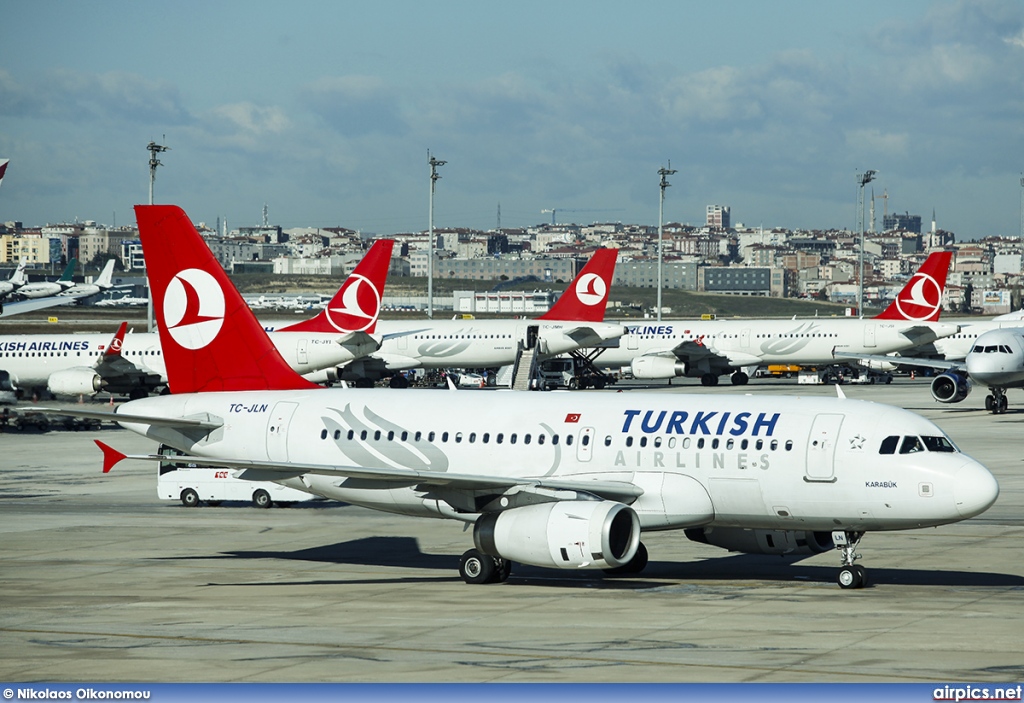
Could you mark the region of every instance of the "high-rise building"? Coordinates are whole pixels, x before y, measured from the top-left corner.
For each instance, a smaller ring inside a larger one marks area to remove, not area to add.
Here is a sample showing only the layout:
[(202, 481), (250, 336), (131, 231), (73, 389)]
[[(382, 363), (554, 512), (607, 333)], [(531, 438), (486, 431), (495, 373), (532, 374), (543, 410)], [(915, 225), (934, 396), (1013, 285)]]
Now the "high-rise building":
[(707, 208), (707, 226), (711, 228), (724, 229), (729, 229), (731, 226), (731, 210), (730, 206), (714, 205), (709, 205)]

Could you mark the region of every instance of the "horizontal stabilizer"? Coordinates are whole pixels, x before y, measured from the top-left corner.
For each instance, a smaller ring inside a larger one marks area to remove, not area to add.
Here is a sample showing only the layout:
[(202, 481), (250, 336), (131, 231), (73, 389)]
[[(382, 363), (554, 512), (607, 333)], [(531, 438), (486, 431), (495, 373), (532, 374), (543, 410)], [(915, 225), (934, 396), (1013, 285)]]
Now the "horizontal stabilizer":
[(112, 468), (118, 463), (128, 456), (99, 440), (94, 440), (95, 444), (100, 448), (103, 453), (104, 458), (103, 463), (103, 473), (109, 473)]

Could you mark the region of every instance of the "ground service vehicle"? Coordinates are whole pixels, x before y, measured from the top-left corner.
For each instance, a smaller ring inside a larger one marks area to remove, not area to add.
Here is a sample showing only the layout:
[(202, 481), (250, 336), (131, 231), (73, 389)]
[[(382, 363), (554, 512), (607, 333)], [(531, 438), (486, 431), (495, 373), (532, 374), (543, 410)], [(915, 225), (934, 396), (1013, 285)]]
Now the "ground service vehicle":
[[(172, 461), (160, 461), (158, 470), (157, 493), (161, 500), (180, 500), (187, 507), (198, 507), (203, 500), (210, 505), (217, 505), (223, 501), (250, 501), (257, 508), (271, 508), (275, 503), (284, 505), (315, 499), (315, 495), (268, 481), (251, 481), (234, 478), (231, 470), (191, 465), (181, 466)], [(158, 453), (171, 457), (182, 454), (175, 449), (162, 445)]]

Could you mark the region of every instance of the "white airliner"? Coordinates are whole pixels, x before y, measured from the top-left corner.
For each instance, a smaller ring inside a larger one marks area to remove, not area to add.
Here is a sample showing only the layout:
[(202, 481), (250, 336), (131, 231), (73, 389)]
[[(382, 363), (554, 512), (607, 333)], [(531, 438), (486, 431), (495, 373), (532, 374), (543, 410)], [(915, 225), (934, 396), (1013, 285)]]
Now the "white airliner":
[(17, 295), (23, 299), (35, 299), (55, 296), (59, 293), (68, 289), (75, 285), (72, 278), (75, 267), (77, 264), (77, 259), (71, 259), (60, 277), (55, 281), (42, 281), (27, 283), (19, 288)]
[(836, 354), (884, 354), (914, 347), (958, 332), (958, 325), (937, 322), (951, 253), (939, 252), (931, 255), (888, 308), (873, 319), (835, 318), (743, 320), (677, 321), (629, 326), (618, 347), (605, 349), (593, 362), (603, 368), (629, 368), (636, 379), (669, 379), (675, 377), (699, 377), (703, 385), (716, 385), (721, 374), (730, 374), (733, 385), (745, 385), (749, 378), (743, 368), (767, 364), (819, 365), (835, 363)]
[[(591, 347), (617, 338), (625, 332), (623, 325), (602, 322), (618, 250), (599, 249), (550, 310), (537, 319), (443, 320), (379, 320), (373, 333), (381, 340), (380, 349), (343, 366), (309, 378), (320, 382), (351, 381), (358, 387), (369, 387), (377, 380), (392, 376), (391, 387), (404, 388), (408, 383), (398, 372), (411, 369), (470, 368), (495, 368), (514, 364), (521, 348), (536, 349), (540, 358), (548, 358), (584, 347)], [(329, 304), (327, 319), (339, 330), (366, 329), (366, 321), (379, 310), (381, 295), (373, 296), (366, 285), (339, 305)], [(268, 331), (306, 330), (309, 322), (285, 327), (265, 326)]]
[(932, 380), (931, 391), (934, 400), (943, 403), (959, 403), (966, 399), (974, 385), (986, 386), (991, 393), (985, 398), (985, 409), (995, 414), (1005, 413), (1008, 408), (1006, 389), (1024, 387), (1024, 328), (1019, 325), (1011, 327), (991, 329), (976, 336), (973, 340), (973, 345), (963, 360), (943, 360), (908, 357), (867, 357), (873, 361), (896, 361), (901, 365), (940, 369), (945, 371)]
[[(168, 381), (159, 336), (155, 333), (129, 333), (123, 337), (117, 364), (104, 363), (104, 353), (110, 340), (110, 334), (0, 335), (0, 370), (8, 371), (12, 385), (23, 394), (32, 389), (46, 389), (58, 396), (92, 395), (98, 392), (126, 393), (132, 398), (143, 397), (166, 386)], [(275, 346), (291, 367), (299, 373), (308, 374), (339, 365), (378, 349), (380, 342), (363, 331), (338, 331), (326, 321), (326, 311), (307, 322), (310, 330), (296, 329), (271, 335)], [(368, 282), (382, 291), (393, 246), (393, 240), (378, 240), (339, 289), (335, 299), (340, 301), (351, 285)], [(174, 293), (192, 302), (189, 314), (199, 315), (224, 314), (223, 310), (208, 311), (200, 305), (193, 288), (186, 281)], [(134, 372), (128, 369), (129, 364), (135, 366)]]
[[(0, 281), (0, 303), (5, 298), (26, 284), (27, 280), (24, 273), (27, 261), (22, 259), (7, 281)], [(3, 306), (0, 306), (1, 311)]]
[[(180, 208), (173, 206), (136, 206), (136, 211), (169, 373), (175, 394), (126, 402), (113, 415), (77, 409), (53, 411), (108, 419), (185, 454), (180, 461), (234, 469), (238, 478), (274, 481), (322, 496), (403, 515), (453, 519), (473, 526), (475, 548), (462, 555), (459, 574), (470, 584), (507, 580), (513, 560), (541, 567), (639, 572), (648, 556), (640, 540), (642, 531), (684, 529), (690, 538), (733, 550), (773, 554), (817, 553), (835, 546), (841, 550), (840, 586), (851, 589), (866, 582), (855, 548), (866, 531), (910, 529), (956, 522), (982, 513), (996, 500), (999, 486), (984, 466), (958, 450), (935, 424), (906, 410), (857, 400), (640, 393), (544, 394), (509, 392), (474, 394), (419, 390), (375, 391), (318, 388), (289, 369)], [(233, 310), (234, 314), (185, 315), (187, 303), (173, 292), (187, 280), (208, 310)], [(97, 441), (104, 452), (104, 472), (127, 456)], [(167, 459), (156, 453), (131, 459)]]
[(109, 259), (95, 280), (91, 283), (75, 283), (71, 286), (55, 294), (61, 297), (70, 297), (78, 299), (85, 298), (113, 288), (112, 280), (115, 262), (115, 259)]

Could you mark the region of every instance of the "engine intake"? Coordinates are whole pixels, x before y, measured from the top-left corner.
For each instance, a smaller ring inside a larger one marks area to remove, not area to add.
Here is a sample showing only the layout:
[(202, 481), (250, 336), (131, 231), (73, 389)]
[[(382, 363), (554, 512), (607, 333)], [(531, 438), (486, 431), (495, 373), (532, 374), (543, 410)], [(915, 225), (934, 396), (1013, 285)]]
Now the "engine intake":
[(530, 565), (567, 569), (581, 568), (606, 569), (622, 566), (629, 562), (637, 552), (640, 535), (640, 523), (637, 515), (629, 506), (611, 501), (575, 500), (536, 504), (483, 515), (475, 524), (474, 541), (478, 550), (487, 554)]
[(935, 400), (942, 403), (957, 403), (966, 399), (970, 392), (972, 385), (967, 376), (955, 371), (947, 371), (934, 378), (931, 384), (931, 392)]
[(691, 528), (684, 531), (686, 537), (692, 541), (711, 545), (732, 551), (753, 554), (781, 555), (802, 554), (806, 555), (823, 553), (835, 547), (829, 532), (820, 532), (731, 528), (708, 528)]

